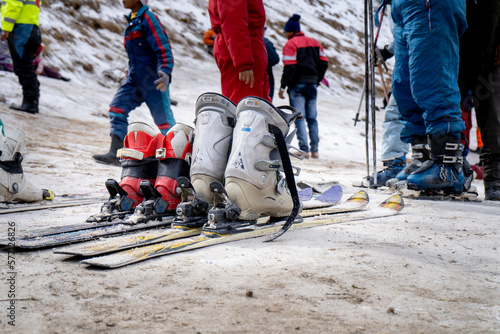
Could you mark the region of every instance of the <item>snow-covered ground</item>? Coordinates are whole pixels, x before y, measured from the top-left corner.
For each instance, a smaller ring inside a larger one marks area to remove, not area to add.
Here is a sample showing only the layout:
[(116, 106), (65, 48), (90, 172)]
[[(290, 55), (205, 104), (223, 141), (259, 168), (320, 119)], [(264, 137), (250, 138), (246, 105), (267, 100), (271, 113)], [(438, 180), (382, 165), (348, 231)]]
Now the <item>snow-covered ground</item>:
[[(288, 232), (274, 243), (254, 239), (173, 255), (110, 271), (92, 269), (80, 264), (79, 259), (53, 254), (51, 249), (15, 253), (15, 270), (9, 269), (7, 252), (0, 252), (0, 274), (5, 283), (15, 271), (16, 327), (8, 325), (9, 283), (0, 285), (0, 327), (2, 332), (23, 333), (138, 333), (468, 333), (500, 333), (499, 203), (440, 202), (406, 199), (406, 207), (398, 216)], [(73, 80), (69, 83), (41, 77), (40, 114), (34, 115), (9, 110), (8, 106), (21, 100), (20, 88), (13, 73), (0, 72), (0, 93), (6, 100), (0, 103), (0, 116), (8, 132), (16, 125), (24, 130), (29, 142), (23, 165), (27, 176), (37, 185), (54, 190), (58, 194), (105, 194), (104, 181), (109, 178), (120, 179), (120, 168), (102, 165), (93, 161), (92, 154), (106, 151), (109, 145), (107, 108), (118, 86), (100, 74), (126, 59), (118, 56), (107, 62), (106, 57), (96, 58), (95, 77), (77, 69), (69, 73)], [(364, 121), (353, 127), (361, 89), (338, 72), (329, 71), (330, 88), (320, 87), (318, 104), (320, 128), (320, 160), (292, 161), (303, 169), (297, 181), (336, 181), (348, 195), (357, 190), (351, 184), (366, 175)], [(345, 27), (342, 34), (334, 31), (326, 21), (303, 26), (305, 31), (323, 31), (328, 56), (341, 60), (343, 70), (362, 75), (362, 64), (345, 48), (337, 55), (338, 45), (362, 48), (355, 37), (362, 28), (362, 3), (357, 1), (314, 2), (276, 0), (265, 5), (272, 30), (268, 33), (279, 51), (284, 42), (278, 27), (295, 11), (310, 19), (323, 15), (334, 18)], [(202, 45), (188, 44), (177, 54), (171, 97), (179, 102), (173, 109), (177, 121), (193, 125), (195, 98), (207, 91), (220, 92), (219, 73), (212, 59), (204, 55)], [(7, 237), (7, 222), (15, 223), (17, 233), (37, 227), (77, 223), (99, 210), (97, 205), (0, 216), (0, 238)], [(206, 29), (209, 20), (201, 9), (206, 1), (167, 2), (151, 1), (177, 36), (185, 30), (186, 39), (196, 39), (192, 31)], [(102, 3), (101, 16), (114, 20), (125, 12), (116, 3), (105, 7)], [(144, 105), (132, 113), (130, 120), (153, 121)], [(55, 26), (54, 17), (67, 15), (54, 10), (64, 2), (48, 2), (53, 10), (42, 17)], [(61, 56), (58, 65), (64, 71), (70, 70), (74, 55)], [(373, 203), (390, 195), (381, 191), (367, 190)], [(101, 34), (114, 43), (121, 44), (118, 34)], [(482, 182), (474, 180), (481, 199), (485, 199)], [(58, 28), (78, 36), (69, 23)], [(78, 12), (88, 17), (93, 17), (92, 11), (83, 7)], [(278, 81), (282, 69), (280, 64), (274, 70)], [(50, 46), (54, 50), (64, 44), (53, 41)], [(200, 49), (198, 57), (188, 57), (196, 48)], [(377, 115), (380, 128), (383, 111)], [(183, 45), (177, 38), (172, 47)], [(168, 8), (177, 15), (165, 15)], [(477, 161), (477, 155), (470, 155), (471, 161)], [(85, 49), (85, 54), (92, 55), (92, 49)], [(276, 98), (276, 105), (287, 103)], [(378, 130), (378, 148), (382, 136)], [(49, 60), (56, 61), (54, 52)]]

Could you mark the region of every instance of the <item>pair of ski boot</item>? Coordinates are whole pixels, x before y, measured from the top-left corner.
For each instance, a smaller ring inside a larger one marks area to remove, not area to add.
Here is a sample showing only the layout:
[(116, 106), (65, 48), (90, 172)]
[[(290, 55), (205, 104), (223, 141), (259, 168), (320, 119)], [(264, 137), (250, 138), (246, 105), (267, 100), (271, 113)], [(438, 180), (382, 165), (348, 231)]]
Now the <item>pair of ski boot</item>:
[(411, 143), (413, 160), (397, 175), (395, 179), (388, 181), (388, 185), (397, 189), (406, 185), (408, 189), (432, 193), (438, 193), (448, 195), (459, 195), (469, 190), (473, 179), (473, 172), (464, 156), (464, 148), (460, 139), (450, 134), (443, 136), (413, 136)]
[(88, 222), (110, 221), (116, 219), (122, 219), (131, 213), (135, 213), (126, 220), (130, 223), (144, 222), (151, 219), (156, 219), (168, 214), (173, 215), (177, 206), (182, 199), (177, 191), (177, 178), (183, 176), (189, 176), (189, 166), (191, 158), (192, 144), (191, 146), (193, 127), (179, 123), (172, 127), (164, 137), (147, 124), (136, 121), (129, 126), (129, 131), (124, 140), (123, 148), (118, 150), (117, 154), (121, 161), (122, 171), (120, 183), (113, 179), (108, 179), (105, 183), (111, 198), (101, 207), (101, 212), (88, 218)]
[(183, 194), (183, 201), (178, 207), (174, 226), (182, 226), (193, 221), (192, 217), (205, 217), (208, 221), (203, 228), (205, 232), (209, 231), (218, 234), (236, 233), (252, 227), (260, 216), (268, 216), (279, 219), (296, 215), (300, 207), (293, 178), (293, 172), (288, 154), (288, 148), (285, 138), (294, 119), (298, 118), (301, 113), (290, 107), (275, 107), (266, 100), (256, 97), (246, 97), (236, 105), (222, 95), (215, 93), (205, 93), (199, 97), (196, 103), (196, 116), (193, 147), (193, 159), (190, 172), (191, 185), (181, 186)]
[(36, 187), (28, 181), (22, 169), (23, 154), (25, 150), (27, 140), (23, 131), (16, 127), (13, 132), (6, 136), (4, 135), (3, 126), (0, 126), (0, 202), (35, 202), (54, 198), (54, 193), (49, 190)]

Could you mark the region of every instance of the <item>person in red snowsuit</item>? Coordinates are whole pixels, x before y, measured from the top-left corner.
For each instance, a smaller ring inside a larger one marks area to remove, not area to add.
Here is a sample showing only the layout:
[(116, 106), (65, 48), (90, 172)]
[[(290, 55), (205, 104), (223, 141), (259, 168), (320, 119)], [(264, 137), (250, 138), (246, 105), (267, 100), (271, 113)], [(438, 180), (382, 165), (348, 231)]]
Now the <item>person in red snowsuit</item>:
[(221, 74), (221, 86), (222, 94), (236, 104), (246, 96), (256, 96), (270, 101), (268, 76), (266, 71), (267, 65), (267, 55), (263, 37), (264, 26), (266, 19), (264, 6), (262, 0), (243, 0), (239, 1), (229, 0), (209, 0), (208, 7), (212, 29), (218, 34), (214, 44), (214, 57)]

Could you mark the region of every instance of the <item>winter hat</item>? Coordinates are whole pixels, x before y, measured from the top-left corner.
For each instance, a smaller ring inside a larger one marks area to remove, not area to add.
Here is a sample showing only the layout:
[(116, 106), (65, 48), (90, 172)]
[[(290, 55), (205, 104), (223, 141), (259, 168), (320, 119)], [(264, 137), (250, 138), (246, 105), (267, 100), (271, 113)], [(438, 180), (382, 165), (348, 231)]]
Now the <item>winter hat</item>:
[(140, 0), (142, 4), (143, 5), (147, 5), (149, 1), (150, 0)]
[(301, 16), (297, 14), (293, 14), (293, 15), (286, 23), (284, 27), (284, 31), (287, 32), (300, 32), (301, 30), (299, 21)]

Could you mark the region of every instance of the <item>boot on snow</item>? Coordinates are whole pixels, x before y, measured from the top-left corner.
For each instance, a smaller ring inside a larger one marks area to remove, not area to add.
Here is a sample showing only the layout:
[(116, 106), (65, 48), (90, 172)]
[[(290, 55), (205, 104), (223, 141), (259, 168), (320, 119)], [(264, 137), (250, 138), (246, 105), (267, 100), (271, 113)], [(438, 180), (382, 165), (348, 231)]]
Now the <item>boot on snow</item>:
[(117, 151), (122, 148), (124, 147), (123, 142), (119, 137), (119, 136), (115, 134), (111, 134), (111, 143), (110, 148), (108, 152), (104, 154), (99, 154), (93, 155), (93, 158), (98, 162), (105, 164), (111, 165), (120, 166), (120, 160), (117, 156)]
[(120, 183), (112, 179), (106, 180), (106, 186), (110, 195), (108, 202), (103, 205), (99, 214), (91, 216), (86, 220), (89, 222), (94, 222), (110, 220), (117, 218), (122, 218), (126, 215), (133, 212), (136, 207), (143, 201), (144, 197), (140, 187), (141, 181), (146, 180), (153, 183), (157, 177), (158, 167), (158, 160), (156, 157), (156, 150), (161, 147), (163, 136), (147, 124), (140, 122), (136, 122), (129, 125), (128, 133), (124, 140), (124, 147), (117, 152), (118, 157), (122, 159), (121, 165), (122, 171)]
[[(289, 131), (290, 123), (301, 114), (295, 110), (291, 113), (286, 113), (283, 107), (275, 107), (265, 100), (254, 97), (248, 97), (239, 102), (236, 113), (237, 119), (233, 134), (233, 141), (230, 156), (225, 171), (225, 190), (230, 200), (240, 208), (241, 212), (237, 220), (256, 220), (262, 215), (267, 215), (273, 217), (285, 217), (291, 214), (294, 204), (283, 171), (291, 171), (291, 166), (284, 165), (278, 146), (278, 133), (285, 146), (284, 138)], [(289, 165), (289, 159), (287, 154), (287, 163)], [(284, 150), (288, 154), (286, 146)], [(292, 177), (294, 172), (290, 172)]]
[[(400, 189), (406, 187), (407, 183), (407, 177), (416, 170), (421, 167), (424, 162), (430, 159), (430, 154), (427, 136), (414, 136), (411, 141), (412, 157), (412, 161), (408, 164), (393, 178), (391, 178), (385, 182), (386, 186), (396, 189)], [(381, 183), (377, 181), (377, 183)]]
[(23, 101), (21, 105), (13, 105), (15, 104), (10, 105), (10, 109), (27, 112), (33, 114), (35, 114), (39, 112), (38, 105), (38, 98), (34, 97), (23, 97)]
[(500, 186), (490, 186), (492, 187), (485, 188), (485, 200), (500, 201)]
[(228, 159), (236, 116), (236, 105), (224, 96), (216, 93), (204, 93), (197, 99), (196, 106), (196, 115), (193, 148), (193, 159), (190, 171), (191, 183), (199, 199), (203, 200), (211, 205), (214, 199), (214, 195), (210, 190), (210, 184), (215, 181), (223, 183), (224, 179), (224, 172)]
[(407, 177), (408, 188), (413, 190), (434, 191), (442, 191), (447, 194), (461, 194), (469, 188), (472, 174), (471, 172), (466, 179), (464, 175), (464, 165), (463, 146), (459, 138), (449, 135), (443, 136), (434, 136), (430, 137), (430, 159), (423, 163), (421, 167), (416, 170)]
[(378, 183), (374, 184), (374, 176), (370, 177), (370, 187), (381, 187), (386, 185), (387, 181), (396, 177), (406, 166), (406, 155), (401, 156), (401, 157), (389, 160), (383, 162), (385, 168), (377, 173), (377, 182)]
[(33, 186), (26, 178), (23, 172), (22, 164), (23, 156), (26, 144), (26, 140), (24, 132), (20, 129), (16, 127), (12, 133), (6, 136), (0, 130), (0, 202), (34, 202), (46, 199), (53, 199), (54, 193), (51, 191)]
[(177, 123), (167, 133), (163, 138), (161, 148), (156, 151), (156, 157), (159, 161), (157, 176), (154, 183), (148, 180), (141, 181), (140, 188), (144, 196), (144, 201), (138, 205), (133, 215), (126, 221), (130, 223), (136, 223), (160, 218), (166, 215), (172, 215), (181, 201), (181, 194), (178, 188), (177, 179), (180, 177), (189, 177), (189, 172), (192, 150), (192, 146), (193, 128), (185, 124)]

